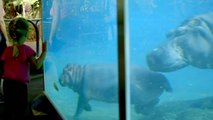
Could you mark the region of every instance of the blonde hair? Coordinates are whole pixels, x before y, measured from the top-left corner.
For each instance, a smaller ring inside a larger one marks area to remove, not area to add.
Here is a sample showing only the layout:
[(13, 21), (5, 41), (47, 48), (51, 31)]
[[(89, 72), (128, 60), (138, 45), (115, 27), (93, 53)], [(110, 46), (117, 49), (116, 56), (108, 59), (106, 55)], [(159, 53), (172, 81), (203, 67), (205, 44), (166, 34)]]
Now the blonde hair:
[(14, 41), (18, 42), (19, 43), (20, 38), (24, 36), (28, 36), (27, 35), (29, 31), (29, 22), (24, 18), (23, 18), (19, 17), (21, 18), (16, 18), (11, 21), (10, 22), (8, 27), (9, 31), (9, 33), (11, 37), (13, 40)]
[(8, 26), (9, 32), (10, 35), (13, 40), (13, 57), (18, 57), (19, 53), (19, 51), (17, 47), (17, 45), (21, 44), (23, 43), (21, 43), (23, 39), (27, 39), (27, 36), (29, 32), (29, 21), (28, 23), (27, 19), (19, 17), (20, 18), (16, 18), (12, 20), (11, 20)]

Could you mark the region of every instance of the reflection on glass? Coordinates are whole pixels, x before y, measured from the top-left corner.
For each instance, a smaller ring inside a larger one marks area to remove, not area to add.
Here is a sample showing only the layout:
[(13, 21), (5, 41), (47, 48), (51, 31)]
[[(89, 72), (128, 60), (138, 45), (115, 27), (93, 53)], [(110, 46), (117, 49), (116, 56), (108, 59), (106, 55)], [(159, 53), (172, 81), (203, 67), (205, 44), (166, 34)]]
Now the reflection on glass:
[[(208, 117), (205, 119), (211, 119), (212, 94), (213, 88), (211, 87), (213, 75), (211, 70), (213, 66), (212, 46), (213, 0), (201, 0), (197, 1), (189, 0), (172, 0), (168, 2), (167, 0), (160, 1), (154, 0), (133, 0), (128, 2), (128, 15), (127, 19), (129, 26), (128, 32), (130, 41), (130, 82), (131, 120), (158, 120), (162, 119), (177, 120), (196, 120), (199, 118)], [(119, 119), (118, 114), (118, 106), (117, 102), (118, 96), (117, 81), (118, 77), (117, 68), (117, 48), (116, 1), (104, 0), (95, 0), (91, 1), (87, 0), (47, 0), (43, 2), (43, 37), (48, 43), (48, 54), (45, 63), (45, 92), (55, 107), (65, 120), (74, 117), (78, 117), (83, 120), (88, 119), (112, 120)]]
[(69, 120), (76, 116), (81, 120), (92, 120), (96, 119), (103, 120), (114, 120), (119, 119), (118, 114), (118, 93), (117, 84), (118, 80), (117, 73), (117, 35), (116, 0), (66, 0), (45, 0), (43, 3), (43, 37), (48, 43), (48, 52), (44, 66), (45, 77), (45, 92), (50, 100), (62, 117), (64, 119)]
[[(182, 120), (212, 119), (212, 110), (210, 106), (213, 106), (212, 100), (213, 96), (212, 80), (213, 76), (212, 72), (213, 64), (213, 56), (212, 52), (213, 46), (212, 42), (213, 36), (212, 37), (213, 23), (213, 7), (212, 9), (213, 1), (211, 0), (201, 0), (197, 1), (193, 0), (169, 0), (171, 1), (163, 0), (160, 1), (156, 0), (128, 0), (128, 18), (130, 42), (130, 56), (131, 66), (137, 66), (146, 70), (154, 72), (153, 74), (147, 74), (147, 76), (143, 77), (143, 86), (139, 83), (135, 88), (131, 86), (131, 95), (136, 88), (141, 90), (140, 94), (137, 95), (138, 99), (131, 99), (131, 102), (141, 99), (147, 102), (139, 107), (138, 105), (132, 106), (131, 113), (131, 119), (134, 120)], [(163, 82), (160, 77), (156, 77), (155, 74), (160, 74), (165, 77)], [(130, 72), (131, 80), (137, 76), (135, 73)], [(170, 86), (172, 91), (169, 92), (168, 87), (165, 87), (165, 83)]]

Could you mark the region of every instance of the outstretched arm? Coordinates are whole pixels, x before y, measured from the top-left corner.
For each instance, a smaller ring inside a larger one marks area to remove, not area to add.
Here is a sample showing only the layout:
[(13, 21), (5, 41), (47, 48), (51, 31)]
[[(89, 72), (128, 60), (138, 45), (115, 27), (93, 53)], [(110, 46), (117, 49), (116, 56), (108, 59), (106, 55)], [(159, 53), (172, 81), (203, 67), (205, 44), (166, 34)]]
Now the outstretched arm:
[(38, 69), (42, 66), (42, 65), (46, 55), (46, 51), (47, 45), (45, 41), (42, 45), (42, 52), (39, 58), (36, 59), (35, 56), (32, 56), (31, 59), (34, 64), (37, 70)]

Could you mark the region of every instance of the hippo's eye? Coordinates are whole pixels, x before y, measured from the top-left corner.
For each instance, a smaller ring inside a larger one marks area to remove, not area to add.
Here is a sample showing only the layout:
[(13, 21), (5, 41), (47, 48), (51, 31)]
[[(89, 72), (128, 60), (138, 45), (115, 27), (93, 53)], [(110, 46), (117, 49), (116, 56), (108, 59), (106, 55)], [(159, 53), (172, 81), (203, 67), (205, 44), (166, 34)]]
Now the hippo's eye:
[(60, 85), (65, 86), (66, 82), (66, 76), (62, 75), (59, 81)]

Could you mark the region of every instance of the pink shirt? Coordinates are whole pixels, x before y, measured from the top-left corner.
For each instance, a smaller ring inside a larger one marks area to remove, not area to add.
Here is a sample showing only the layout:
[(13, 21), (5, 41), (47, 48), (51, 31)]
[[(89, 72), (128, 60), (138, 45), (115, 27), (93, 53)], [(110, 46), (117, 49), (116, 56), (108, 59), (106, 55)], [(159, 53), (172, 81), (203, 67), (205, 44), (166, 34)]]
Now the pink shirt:
[(4, 71), (3, 78), (7, 79), (16, 80), (20, 81), (27, 84), (29, 81), (29, 75), (30, 70), (29, 67), (31, 60), (30, 62), (30, 58), (36, 54), (34, 50), (28, 46), (23, 44), (23, 45), (18, 46), (19, 51), (19, 55), (18, 57), (14, 57), (12, 56), (13, 48), (12, 46), (7, 47), (4, 52), (1, 58), (4, 62)]

